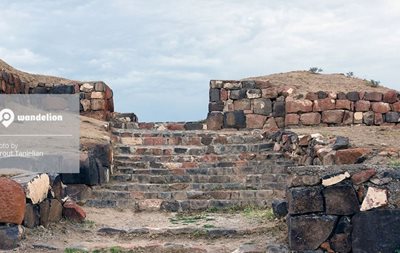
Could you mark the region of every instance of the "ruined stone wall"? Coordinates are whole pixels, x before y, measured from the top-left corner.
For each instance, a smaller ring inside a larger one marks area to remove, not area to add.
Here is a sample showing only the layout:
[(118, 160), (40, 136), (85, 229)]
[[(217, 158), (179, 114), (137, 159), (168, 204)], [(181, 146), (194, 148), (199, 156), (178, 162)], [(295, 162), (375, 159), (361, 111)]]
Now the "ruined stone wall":
[(79, 93), (80, 97), (80, 111), (82, 115), (95, 118), (101, 120), (108, 120), (111, 118), (111, 114), (114, 110), (113, 97), (113, 93), (110, 87), (103, 82), (72, 82), (69, 84), (47, 84), (43, 83), (35, 84), (29, 83), (22, 81), (20, 77), (16, 75), (3, 70), (0, 73), (0, 94), (74, 94)]
[(345, 93), (341, 92), (337, 93), (321, 91), (317, 92), (310, 92), (304, 96), (292, 96), (290, 88), (271, 86), (269, 82), (257, 81), (233, 81), (211, 80), (210, 85), (209, 100), (209, 111), (207, 119), (208, 128), (216, 130), (224, 128), (234, 128), (238, 129), (247, 128), (251, 129), (272, 128), (280, 128), (298, 126), (334, 126), (358, 124), (369, 125), (392, 125), (399, 124), (400, 114), (400, 100), (398, 92), (392, 90), (385, 93), (356, 91)]
[(288, 168), (289, 175), (287, 195), (289, 210), (288, 221), (289, 235), (289, 246), (294, 252), (320, 249), (330, 252), (397, 252), (400, 248), (400, 227), (400, 177), (399, 168), (380, 167), (376, 166), (349, 165), (347, 166), (315, 166)]

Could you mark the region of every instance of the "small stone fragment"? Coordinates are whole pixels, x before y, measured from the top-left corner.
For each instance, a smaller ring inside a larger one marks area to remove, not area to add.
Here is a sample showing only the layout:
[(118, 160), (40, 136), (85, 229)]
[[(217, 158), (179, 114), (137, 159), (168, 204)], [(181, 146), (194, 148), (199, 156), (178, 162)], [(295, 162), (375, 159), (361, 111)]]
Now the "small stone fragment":
[(350, 174), (347, 172), (344, 173), (327, 178), (322, 180), (322, 185), (326, 187), (326, 186), (330, 186), (338, 183), (348, 178), (350, 178)]
[(381, 189), (373, 187), (369, 187), (367, 191), (367, 194), (361, 206), (361, 211), (364, 211), (379, 207), (384, 206), (388, 204), (387, 191), (386, 189)]

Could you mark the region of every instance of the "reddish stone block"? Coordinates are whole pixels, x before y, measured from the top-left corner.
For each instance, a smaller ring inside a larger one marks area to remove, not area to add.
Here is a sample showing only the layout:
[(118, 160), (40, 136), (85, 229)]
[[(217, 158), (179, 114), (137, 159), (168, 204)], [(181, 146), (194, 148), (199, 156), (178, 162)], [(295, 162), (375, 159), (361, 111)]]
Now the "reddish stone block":
[(184, 125), (183, 123), (169, 123), (171, 124), (167, 124), (166, 127), (169, 130), (185, 130)]
[(377, 173), (376, 172), (375, 169), (368, 169), (359, 172), (353, 175), (352, 175), (351, 179), (354, 184), (361, 184), (367, 181), (373, 176)]
[(207, 125), (207, 129), (210, 130), (218, 130), (222, 129), (223, 125), (223, 113), (217, 112), (212, 112), (208, 114), (207, 121), (206, 120)]
[(371, 106), (372, 110), (373, 111), (377, 113), (386, 113), (390, 111), (391, 109), (389, 104), (388, 103), (380, 102), (373, 102)]
[(393, 111), (398, 112), (400, 112), (400, 102), (395, 102), (397, 103), (392, 104), (392, 107)]
[(327, 111), (323, 111), (322, 114), (322, 122), (325, 123), (330, 123), (339, 124), (343, 122), (344, 111), (342, 110), (331, 110)]
[(271, 117), (267, 119), (265, 124), (264, 127), (271, 130), (277, 130), (279, 128), (277, 123), (275, 119), (272, 117)]
[(383, 101), (387, 103), (394, 103), (398, 101), (398, 95), (397, 91), (393, 90), (389, 90), (391, 91), (387, 91), (383, 96)]
[(324, 111), (331, 110), (335, 109), (335, 100), (330, 98), (327, 98), (323, 99), (319, 99), (315, 101), (314, 102), (313, 111)]
[(318, 99), (318, 94), (317, 94), (313, 92), (308, 92), (305, 97), (306, 99), (311, 100), (313, 101)]
[(277, 98), (278, 96), (278, 89), (274, 87), (269, 88), (263, 89), (262, 90), (262, 97), (265, 98)]
[(309, 100), (294, 100), (290, 101), (291, 100), (287, 101), (286, 102), (285, 108), (287, 113), (307, 112), (312, 112), (313, 102)]
[(366, 92), (363, 99), (366, 100), (375, 102), (379, 102), (382, 101), (383, 95), (382, 93), (378, 92)]
[(225, 101), (228, 100), (228, 95), (229, 97), (228, 90), (224, 89), (221, 89), (220, 92), (220, 99), (221, 101)]
[(236, 111), (243, 110), (250, 110), (251, 108), (251, 103), (249, 99), (241, 99), (239, 100), (235, 100), (234, 103), (234, 110), (238, 110)]
[(357, 160), (366, 155), (367, 155), (372, 152), (372, 150), (368, 148), (350, 148), (352, 149), (348, 149), (338, 150), (336, 153), (336, 160), (335, 158), (336, 164), (354, 164), (359, 161)]
[(26, 198), (24, 190), (21, 185), (13, 180), (4, 177), (0, 177), (0, 223), (4, 223), (21, 224), (24, 218), (26, 206)]
[(305, 113), (300, 115), (300, 122), (304, 125), (316, 125), (320, 124), (321, 120), (321, 114), (319, 113)]
[(369, 111), (371, 103), (369, 102), (371, 101), (362, 100), (358, 100), (360, 101), (355, 102), (355, 110), (358, 112), (364, 112)]
[(259, 129), (263, 128), (264, 125), (267, 118), (267, 116), (254, 114), (247, 114), (246, 117), (246, 127), (252, 129)]
[(343, 124), (345, 125), (349, 125), (353, 124), (354, 114), (353, 112), (349, 111), (345, 111), (344, 113), (343, 120)]
[(86, 214), (84, 210), (72, 200), (68, 200), (64, 203), (63, 208), (63, 216), (70, 220), (78, 222), (82, 222), (85, 220), (86, 216)]
[(298, 125), (299, 123), (299, 117), (300, 119), (299, 115), (295, 114), (286, 114), (285, 119), (285, 124), (286, 126), (291, 125)]
[(339, 109), (351, 110), (352, 108), (352, 102), (348, 100), (336, 100), (336, 107), (334, 108)]
[(376, 125), (380, 125), (384, 123), (384, 119), (382, 114), (380, 113), (375, 113), (374, 118), (374, 124)]

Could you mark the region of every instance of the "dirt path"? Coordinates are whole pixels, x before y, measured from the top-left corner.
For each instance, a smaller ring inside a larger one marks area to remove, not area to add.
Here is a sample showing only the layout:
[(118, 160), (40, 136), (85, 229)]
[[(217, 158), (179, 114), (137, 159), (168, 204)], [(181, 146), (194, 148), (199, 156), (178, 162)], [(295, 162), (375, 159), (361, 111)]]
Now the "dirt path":
[[(87, 221), (81, 224), (63, 221), (58, 224), (53, 224), (48, 228), (39, 227), (34, 229), (28, 229), (26, 238), (17, 252), (76, 252), (72, 248), (81, 249), (81, 252), (97, 252), (124, 252), (117, 251), (117, 247), (133, 250), (130, 252), (232, 252), (245, 243), (251, 243), (265, 249), (267, 243), (285, 244), (286, 224), (282, 221), (273, 219), (269, 210), (248, 209), (243, 211), (229, 211), (225, 213), (220, 213), (207, 212), (181, 215), (172, 213), (150, 212), (136, 213), (128, 210), (85, 208), (87, 212)], [(182, 251), (173, 251), (179, 248)]]

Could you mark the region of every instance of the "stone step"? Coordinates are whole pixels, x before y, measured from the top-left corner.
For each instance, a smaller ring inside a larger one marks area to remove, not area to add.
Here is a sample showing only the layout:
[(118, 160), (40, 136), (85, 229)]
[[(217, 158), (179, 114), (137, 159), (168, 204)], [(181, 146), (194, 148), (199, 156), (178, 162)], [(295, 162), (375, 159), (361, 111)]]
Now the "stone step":
[(157, 184), (185, 183), (242, 183), (244, 182), (249, 185), (256, 185), (263, 184), (271, 182), (278, 182), (285, 183), (287, 179), (287, 174), (256, 174), (238, 175), (234, 174), (220, 175), (163, 175), (137, 174), (122, 174), (120, 175), (112, 175), (111, 178), (112, 181), (123, 182), (127, 182)]
[(176, 169), (202, 168), (211, 168), (232, 167), (236, 167), (253, 166), (259, 164), (259, 161), (265, 165), (285, 165), (289, 166), (293, 165), (293, 162), (286, 159), (284, 159), (283, 155), (279, 153), (271, 153), (266, 155), (266, 158), (262, 160), (233, 160), (208, 162), (199, 162), (195, 161), (189, 162), (168, 162), (146, 161), (132, 161), (129, 156), (123, 158), (119, 157), (113, 161), (116, 167), (127, 167), (147, 169), (153, 168), (154, 169), (158, 169), (162, 168), (171, 170)]
[(247, 207), (267, 208), (270, 207), (272, 200), (268, 199), (247, 199), (243, 200), (209, 199), (200, 199), (178, 200), (149, 199), (140, 200), (122, 199), (117, 200), (99, 199), (91, 199), (86, 201), (85, 205), (90, 207), (103, 208), (114, 208), (129, 209), (137, 211), (160, 211), (177, 212), (200, 211), (224, 209), (243, 209)]
[(263, 160), (270, 159), (275, 153), (270, 152), (254, 153), (248, 153), (244, 152), (246, 153), (234, 154), (218, 155), (214, 154), (196, 155), (184, 155), (180, 154), (170, 155), (151, 155), (145, 154), (141, 155), (125, 154), (114, 154), (114, 160), (118, 160), (121, 161), (126, 160), (133, 161), (156, 162), (222, 162), (226, 161), (249, 160)]
[(287, 174), (287, 166), (283, 165), (271, 165), (269, 164), (261, 163), (257, 165), (237, 167), (220, 167), (198, 168), (190, 168), (181, 170), (159, 169), (144, 169), (136, 168), (128, 166), (120, 166), (115, 169), (116, 173), (115, 175), (131, 175), (135, 174), (158, 175), (235, 175), (260, 174)]
[(145, 155), (198, 155), (215, 154), (219, 155), (226, 154), (240, 154), (246, 152), (251, 152), (255, 153), (267, 151), (273, 151), (274, 143), (265, 142), (267, 143), (247, 144), (229, 144), (209, 145), (205, 146), (195, 145), (185, 145), (187, 146), (179, 145), (136, 145), (114, 144), (114, 150), (116, 154), (122, 154)]
[(249, 190), (247, 189), (258, 190), (267, 189), (284, 190), (286, 187), (286, 182), (273, 182), (243, 183), (239, 183), (235, 182), (231, 183), (178, 183), (156, 184), (136, 183), (132, 183), (128, 182), (118, 183), (116, 182), (105, 185), (104, 188), (117, 191), (136, 191), (153, 192), (180, 191), (199, 190), (203, 191), (226, 190)]

